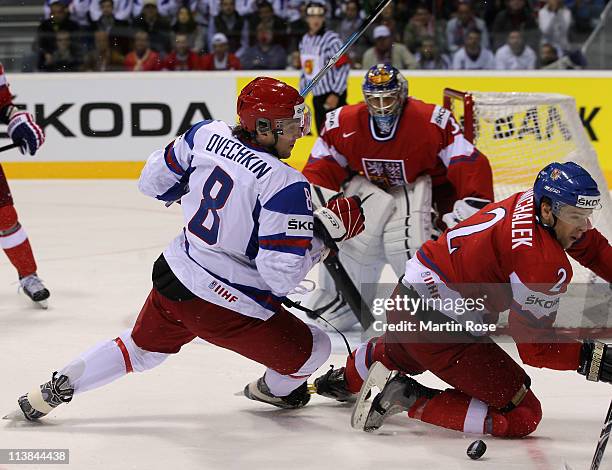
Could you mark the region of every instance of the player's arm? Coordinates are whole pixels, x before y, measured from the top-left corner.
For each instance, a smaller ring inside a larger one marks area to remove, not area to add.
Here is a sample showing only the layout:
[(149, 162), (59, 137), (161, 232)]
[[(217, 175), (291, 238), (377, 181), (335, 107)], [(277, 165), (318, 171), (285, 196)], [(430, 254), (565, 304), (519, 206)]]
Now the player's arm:
[(0, 64), (0, 122), (8, 125), (7, 131), (9, 136), (12, 140), (19, 148), (22, 154), (28, 153), (33, 156), (45, 141), (45, 135), (43, 129), (35, 123), (31, 114), (25, 111), (19, 109), (13, 105), (12, 96), (2, 64)]
[(600, 232), (595, 229), (591, 229), (586, 232), (581, 239), (577, 241), (567, 250), (568, 254), (578, 261), (581, 264), (608, 282), (612, 282), (612, 248), (609, 242)]
[(442, 161), (447, 170), (447, 177), (455, 189), (457, 197), (453, 211), (443, 217), (444, 222), (451, 227), (477, 212), (494, 198), (491, 166), (486, 156), (479, 151), (473, 144), (466, 139), (455, 119), (449, 110), (436, 106), (433, 112), (430, 125), (435, 126), (441, 138), (441, 148), (437, 157)]
[(170, 202), (178, 200), (189, 191), (189, 178), (194, 169), (191, 165), (193, 149), (208, 131), (204, 128), (209, 121), (202, 121), (192, 127), (186, 132), (161, 149), (154, 151), (149, 157), (141, 173), (138, 184), (139, 190), (146, 195), (161, 200)]
[(337, 198), (325, 207), (317, 210), (313, 218), (312, 204), (309, 184), (303, 180), (288, 185), (276, 193), (261, 205), (258, 233), (259, 250), (255, 260), (258, 270), (275, 295), (284, 296), (302, 281), (314, 264), (323, 259), (327, 252), (326, 244), (336, 243), (356, 235), (364, 229), (363, 217), (358, 200), (354, 198)]
[(321, 134), (317, 139), (313, 147), (309, 158), (302, 172), (311, 184), (323, 187), (338, 192), (342, 182), (347, 179), (349, 174), (348, 161), (346, 157), (336, 149), (336, 140), (339, 136), (341, 132), (339, 121), (342, 108), (339, 108), (326, 114), (326, 122)]
[[(545, 285), (541, 281), (547, 277), (546, 272), (547, 266), (524, 264), (517, 271), (512, 273), (510, 277), (513, 299), (509, 315), (509, 327), (510, 333), (516, 343), (519, 354), (524, 363), (534, 367), (561, 370), (576, 370), (580, 363), (581, 343), (571, 338), (557, 333), (553, 326), (555, 320), (560, 299), (565, 288), (561, 288), (557, 291), (551, 291), (549, 285)], [(555, 266), (554, 273), (558, 272)]]

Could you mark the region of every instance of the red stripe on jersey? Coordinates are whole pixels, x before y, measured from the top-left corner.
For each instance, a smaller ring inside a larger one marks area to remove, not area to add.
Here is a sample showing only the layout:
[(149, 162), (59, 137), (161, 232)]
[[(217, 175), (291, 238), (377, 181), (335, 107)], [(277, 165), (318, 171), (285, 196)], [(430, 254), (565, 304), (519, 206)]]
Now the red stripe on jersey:
[(299, 247), (307, 249), (310, 247), (311, 240), (307, 238), (303, 239), (292, 239), (272, 240), (268, 240), (264, 239), (259, 241), (260, 245), (269, 246), (284, 246)]
[(167, 166), (176, 173), (180, 175), (184, 175), (184, 170), (177, 162), (173, 152), (173, 147), (174, 141), (172, 141), (166, 148), (165, 156), (164, 156)]
[(133, 369), (128, 350), (124, 343), (119, 336), (114, 341), (117, 345), (122, 353), (123, 357), (125, 363), (126, 373), (130, 373), (133, 372)]

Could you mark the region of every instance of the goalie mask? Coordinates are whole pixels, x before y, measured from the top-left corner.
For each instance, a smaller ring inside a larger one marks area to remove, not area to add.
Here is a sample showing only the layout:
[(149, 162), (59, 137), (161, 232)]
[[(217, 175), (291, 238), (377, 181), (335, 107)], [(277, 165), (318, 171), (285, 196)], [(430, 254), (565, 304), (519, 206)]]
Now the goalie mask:
[(310, 113), (303, 100), (296, 89), (281, 81), (268, 77), (259, 77), (252, 81), (243, 88), (237, 101), (237, 113), (239, 117), (240, 126), (254, 137), (257, 131), (264, 133), (271, 131), (277, 140), (279, 135), (302, 137), (310, 132)]
[(364, 99), (368, 107), (369, 113), (373, 118), (378, 129), (384, 134), (389, 134), (400, 115), (402, 111), (408, 95), (408, 85), (406, 80), (397, 69), (388, 64), (378, 64), (370, 68), (365, 75), (362, 88)]

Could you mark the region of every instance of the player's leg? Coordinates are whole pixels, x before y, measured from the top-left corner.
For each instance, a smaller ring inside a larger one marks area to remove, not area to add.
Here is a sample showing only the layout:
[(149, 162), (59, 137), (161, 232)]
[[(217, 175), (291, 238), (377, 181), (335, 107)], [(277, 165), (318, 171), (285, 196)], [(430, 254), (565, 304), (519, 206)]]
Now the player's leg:
[(28, 237), (24, 229), (19, 222), (17, 213), (14, 207), (11, 193), (3, 170), (0, 164), (0, 246), (16, 269), (24, 292), (35, 302), (44, 302), (50, 294), (36, 274), (37, 267)]
[[(197, 298), (180, 284), (173, 281), (160, 283), (160, 260), (154, 265), (154, 286), (143, 306), (133, 329), (125, 331), (116, 338), (99, 343), (76, 358), (57, 372), (53, 373), (51, 380), (19, 398), (19, 405), (27, 419), (36, 420), (46, 415), (59, 404), (71, 401), (73, 395), (103, 386), (132, 372), (143, 372), (159, 365), (171, 354), (178, 352), (183, 345), (191, 341), (195, 336), (180, 322), (179, 315), (185, 304), (198, 303), (200, 308), (206, 308), (209, 304)], [(182, 301), (171, 301), (166, 295), (183, 299)]]

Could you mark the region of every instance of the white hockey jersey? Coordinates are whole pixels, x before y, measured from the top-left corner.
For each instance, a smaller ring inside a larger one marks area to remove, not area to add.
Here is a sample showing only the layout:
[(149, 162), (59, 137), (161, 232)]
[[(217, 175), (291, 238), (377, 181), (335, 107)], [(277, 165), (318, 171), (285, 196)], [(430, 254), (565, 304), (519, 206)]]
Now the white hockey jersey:
[(252, 317), (267, 319), (277, 310), (283, 297), (301, 282), (314, 263), (318, 262), (323, 248), (322, 240), (313, 237), (313, 218), (309, 183), (302, 174), (268, 153), (251, 147), (232, 136), (231, 128), (222, 121), (202, 121), (162, 149), (150, 155), (140, 177), (139, 188), (145, 195), (172, 202), (180, 197), (185, 226), (182, 232), (164, 251), (164, 256), (175, 275), (186, 287), (200, 298)]

